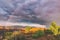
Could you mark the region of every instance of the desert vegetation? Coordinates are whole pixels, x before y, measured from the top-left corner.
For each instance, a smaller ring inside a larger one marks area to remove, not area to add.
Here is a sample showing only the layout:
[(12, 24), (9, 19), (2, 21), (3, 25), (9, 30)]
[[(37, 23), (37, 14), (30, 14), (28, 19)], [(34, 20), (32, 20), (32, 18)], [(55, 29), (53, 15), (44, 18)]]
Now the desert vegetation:
[[(0, 31), (1, 33), (0, 33), (0, 40), (60, 40), (60, 26), (58, 26), (55, 22), (52, 22), (49, 28), (36, 28), (36, 27), (30, 27), (30, 26), (27, 26), (25, 28), (22, 28), (18, 30), (12, 30), (12, 29), (9, 29), (9, 30), (4, 30), (3, 32), (0, 28)], [(2, 34), (2, 35), (1, 35)]]

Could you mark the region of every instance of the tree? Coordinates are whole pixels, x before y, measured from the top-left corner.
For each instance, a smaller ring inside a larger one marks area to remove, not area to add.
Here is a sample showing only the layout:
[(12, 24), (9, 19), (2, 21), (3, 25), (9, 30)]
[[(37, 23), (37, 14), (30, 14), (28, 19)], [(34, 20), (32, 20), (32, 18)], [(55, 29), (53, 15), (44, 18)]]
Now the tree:
[(55, 35), (59, 34), (59, 30), (58, 32), (59, 26), (55, 23), (57, 22), (52, 22), (49, 29), (53, 32), (54, 36)]

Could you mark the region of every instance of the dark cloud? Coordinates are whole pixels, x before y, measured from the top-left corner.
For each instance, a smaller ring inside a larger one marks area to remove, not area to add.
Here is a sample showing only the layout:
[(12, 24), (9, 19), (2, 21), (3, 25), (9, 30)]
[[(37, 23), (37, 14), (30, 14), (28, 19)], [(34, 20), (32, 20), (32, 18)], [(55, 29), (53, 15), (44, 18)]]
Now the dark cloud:
[(42, 24), (46, 24), (46, 25), (53, 21), (56, 21), (59, 25), (60, 20), (59, 22), (60, 18), (59, 19), (60, 15), (60, 3), (59, 5), (60, 1), (58, 0), (0, 0), (0, 13), (1, 17), (0, 15), (0, 20), (4, 20), (14, 22), (29, 22)]

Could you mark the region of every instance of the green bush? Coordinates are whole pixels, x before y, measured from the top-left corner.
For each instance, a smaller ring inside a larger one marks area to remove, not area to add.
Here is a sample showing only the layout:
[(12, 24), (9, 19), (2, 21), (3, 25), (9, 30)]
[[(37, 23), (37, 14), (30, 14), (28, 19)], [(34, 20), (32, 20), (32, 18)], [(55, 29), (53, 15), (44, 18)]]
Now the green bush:
[(4, 37), (3, 35), (4, 39), (8, 39), (11, 38), (12, 32), (4, 32)]
[(7, 36), (11, 36), (12, 34), (12, 32), (5, 32), (4, 35)]
[(4, 35), (4, 39), (9, 40), (26, 40), (24, 34), (23, 33), (20, 35), (21, 34), (17, 35), (13, 35), (12, 32), (5, 32)]
[(32, 38), (38, 38), (44, 36), (44, 31), (38, 30), (40, 31), (38, 31), (33, 34), (32, 33)]
[(48, 34), (52, 34), (54, 33), (50, 30), (48, 29), (44, 31), (46, 35), (47, 34), (48, 36)]

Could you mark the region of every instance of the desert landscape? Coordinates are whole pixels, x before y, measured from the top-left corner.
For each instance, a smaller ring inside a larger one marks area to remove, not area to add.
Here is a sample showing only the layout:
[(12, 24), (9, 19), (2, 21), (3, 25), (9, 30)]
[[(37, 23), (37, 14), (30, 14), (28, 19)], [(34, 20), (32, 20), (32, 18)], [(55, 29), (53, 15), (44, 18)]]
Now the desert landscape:
[(0, 40), (60, 40), (60, 0), (0, 0)]
[[(60, 26), (59, 26), (54, 22), (52, 22), (49, 28), (36, 27), (27, 26), (23, 27), (19, 26), (21, 28), (15, 28), (13, 29), (9, 28), (14, 26), (8, 26), (8, 28), (6, 27), (7, 28), (3, 28), (6, 26), (1, 26), (0, 24), (0, 40), (60, 40)], [(18, 26), (17, 25), (17, 27), (18, 27)]]

